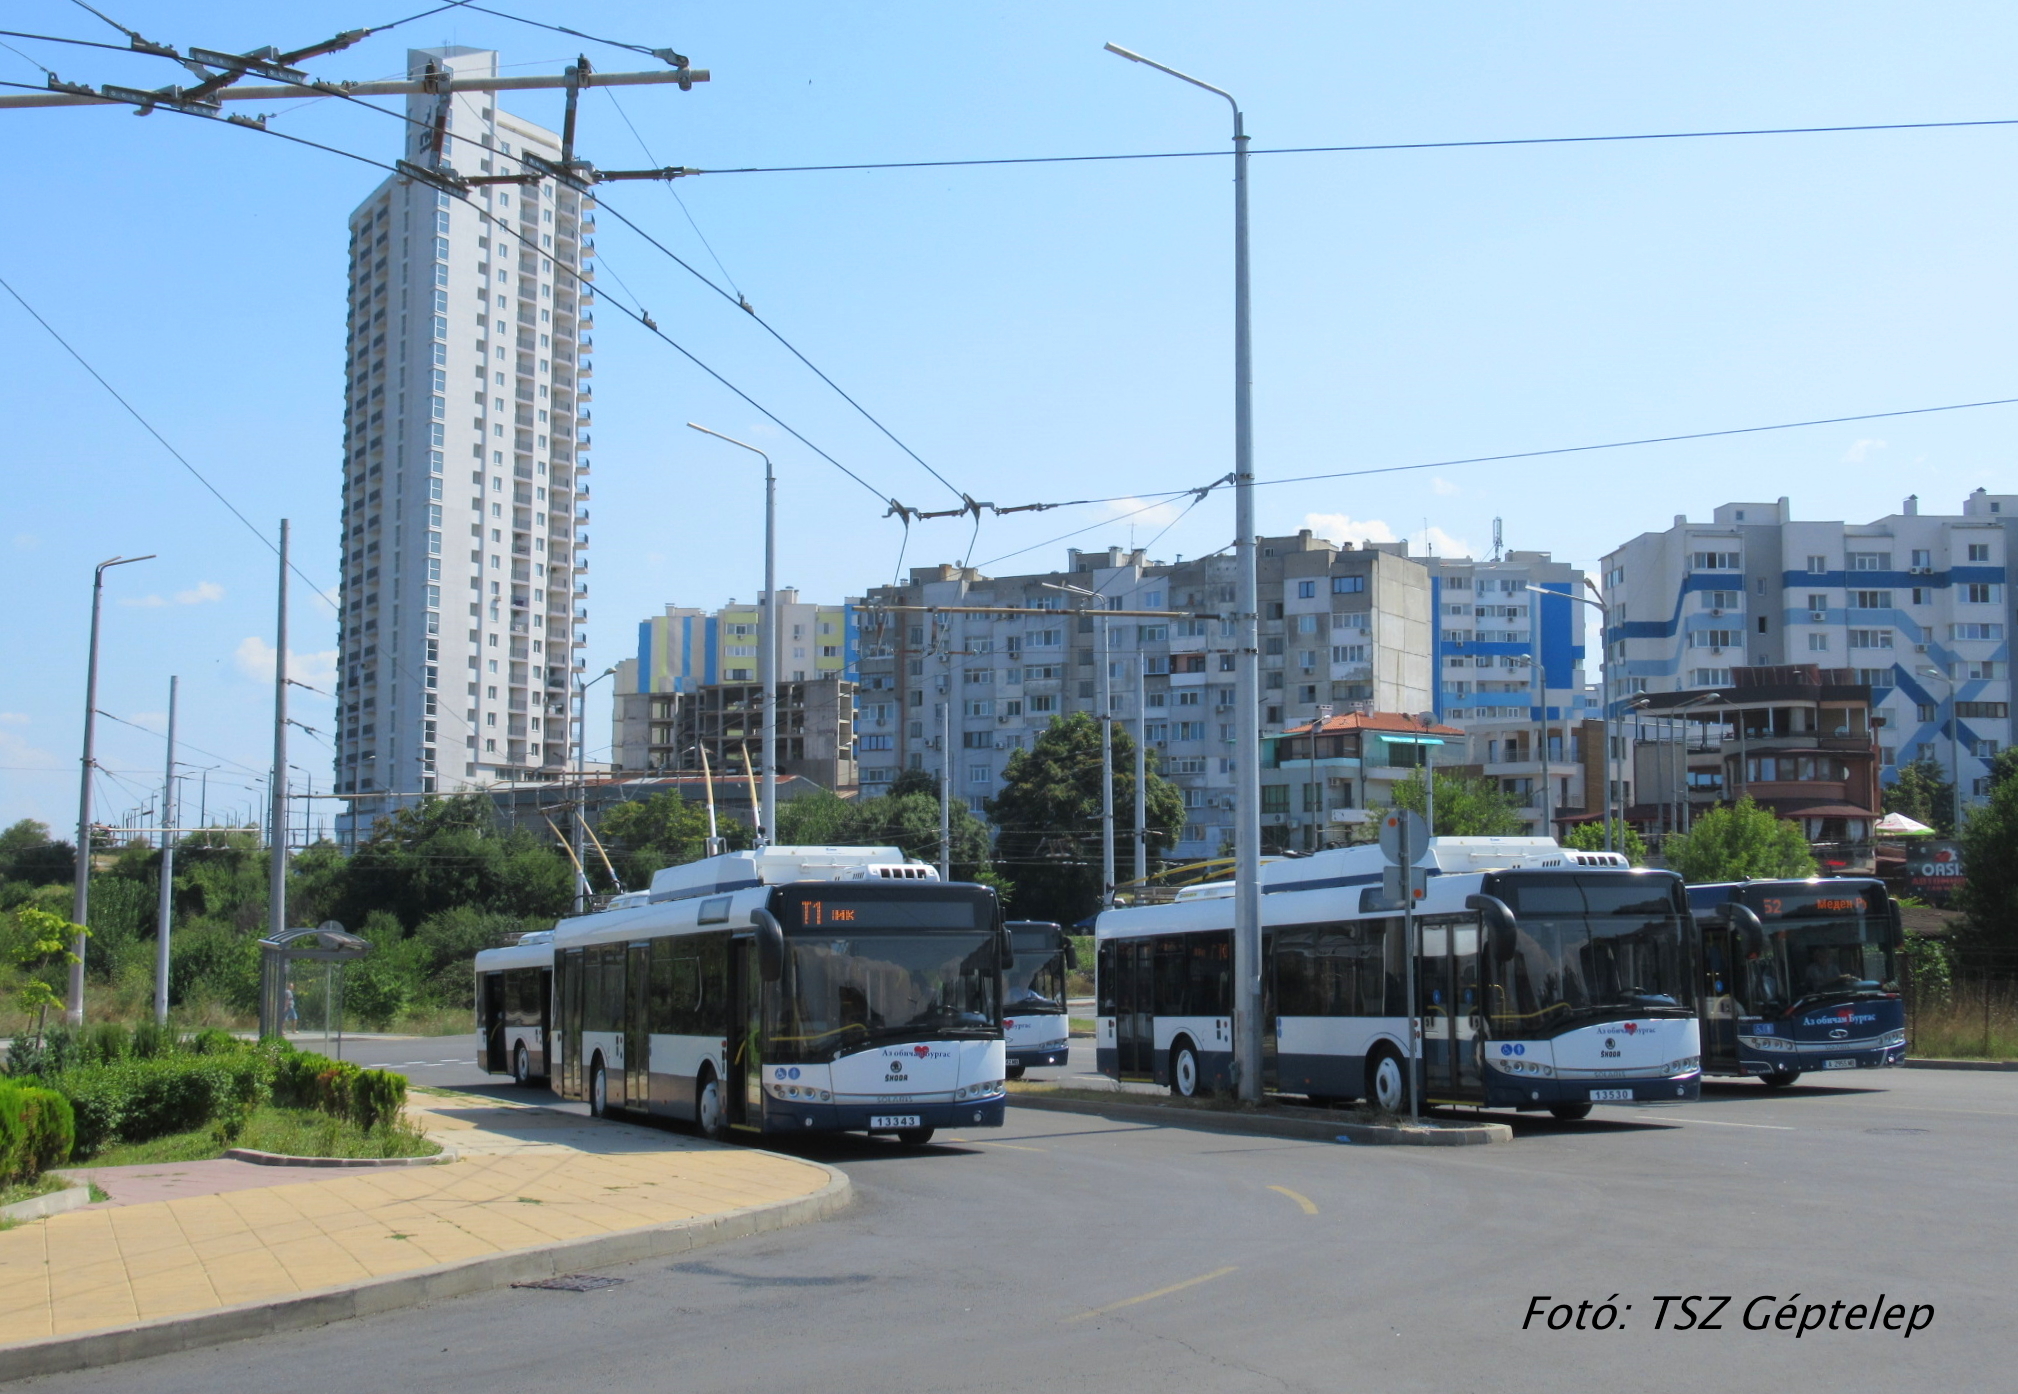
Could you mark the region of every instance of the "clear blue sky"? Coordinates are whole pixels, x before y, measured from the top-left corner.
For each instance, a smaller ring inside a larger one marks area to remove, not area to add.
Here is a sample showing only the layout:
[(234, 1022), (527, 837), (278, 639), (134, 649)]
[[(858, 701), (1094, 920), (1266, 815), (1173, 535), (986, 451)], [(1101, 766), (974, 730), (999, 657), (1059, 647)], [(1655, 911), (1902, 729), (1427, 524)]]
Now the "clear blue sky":
[[(1253, 179), (1257, 470), (1266, 478), (2017, 395), (2011, 359), (2014, 128), (1256, 158)], [(708, 167), (1219, 148), (1229, 132), (1219, 100), (1100, 51), (1109, 38), (1237, 92), (1257, 147), (2012, 117), (2018, 12), (2005, 5), (1743, 4), (806, 4), (702, 7), (511, 0), (516, 11), (690, 56), (712, 83), (619, 94), (656, 162)], [(1230, 468), (1230, 196), (1225, 160), (697, 177), (675, 186), (735, 288), (962, 490), (1001, 504), (1182, 489)], [(13, 171), (0, 272), (254, 521), (292, 517), (302, 569), (334, 581), (347, 213), (381, 177), (367, 166), (212, 122), (104, 109), (0, 112)], [(244, 772), (268, 763), (272, 557), (5, 296), (0, 296), (0, 541), (7, 664), (0, 674), (0, 819), (73, 820), (90, 567), (117, 552), (161, 557), (111, 574), (101, 707), (158, 728), (170, 672), (182, 675), (188, 761), (214, 765), (212, 805), (244, 806)], [(827, 600), (890, 578), (903, 534), (871, 498), (608, 306), (641, 302), (666, 331), (878, 487), (915, 507), (955, 501), (737, 312), (606, 217), (598, 235), (591, 673), (631, 651), (637, 620), (669, 602), (711, 606), (758, 590), (761, 489), (751, 459), (683, 428), (689, 418), (772, 447), (784, 479), (781, 581)], [(1977, 485), (2012, 491), (2012, 407), (1966, 413), (1261, 491), (1263, 528), (1414, 538), (1484, 549), (1499, 515), (1509, 544), (1588, 564), (1623, 539), (1728, 499), (1791, 495), (1800, 516), (1871, 518), (1911, 491), (1945, 512)], [(113, 17), (160, 41), (220, 49), (298, 46), (405, 8), (111, 0)], [(309, 64), (331, 79), (396, 75), (408, 45), (494, 46), (513, 72), (558, 71), (579, 42), (486, 15), (448, 13)], [(179, 71), (164, 61), (12, 38), (0, 79), (162, 85)], [(276, 129), (390, 160), (400, 125), (338, 101), (270, 104)], [(108, 818), (160, 783), (161, 741), (115, 723), (100, 726)], [(724, 276), (664, 186), (612, 186), (608, 200), (718, 280)], [(1103, 506), (984, 522), (971, 555), (982, 563), (1122, 512)], [(585, 100), (581, 150), (606, 168), (647, 163), (606, 92)], [(1231, 540), (1231, 500), (1219, 494), (1154, 542), (1158, 557), (1207, 552)], [(75, 4), (18, 0), (8, 27), (121, 42)], [(332, 612), (298, 594), (293, 628), (310, 680), (327, 689)], [(905, 564), (959, 559), (971, 528), (960, 520), (915, 526)], [(1157, 512), (1092, 528), (1083, 545), (1150, 541), (1167, 519)], [(534, 92), (505, 105), (557, 126), (559, 97)], [(293, 759), (327, 782), (327, 748), (298, 736)], [(653, 67), (653, 60), (590, 44), (598, 69)], [(999, 564), (1002, 572), (1058, 563), (1063, 541)], [(300, 718), (327, 727), (327, 701), (302, 693)], [(607, 741), (607, 704), (595, 702), (591, 747)]]

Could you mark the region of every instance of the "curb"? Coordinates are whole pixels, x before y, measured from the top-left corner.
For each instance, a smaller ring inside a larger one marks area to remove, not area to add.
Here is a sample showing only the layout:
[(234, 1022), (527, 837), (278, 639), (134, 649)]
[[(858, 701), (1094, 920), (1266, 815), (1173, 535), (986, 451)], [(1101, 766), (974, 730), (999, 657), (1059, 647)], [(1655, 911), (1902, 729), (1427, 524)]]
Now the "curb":
[(15, 1221), (29, 1221), (83, 1207), (92, 1203), (90, 1185), (79, 1181), (65, 1173), (54, 1173), (74, 1183), (65, 1189), (0, 1207), (0, 1218)]
[(459, 1155), (453, 1147), (444, 1147), (438, 1154), (419, 1157), (387, 1158), (335, 1158), (285, 1155), (244, 1148), (228, 1148), (223, 1155), (227, 1159), (269, 1166), (348, 1168), (377, 1168), (448, 1164), (458, 1160)]
[(1513, 1131), (1507, 1124), (1487, 1122), (1414, 1128), (1278, 1115), (1220, 1112), (1151, 1104), (1105, 1103), (1030, 1095), (1010, 1095), (1009, 1106), (1104, 1117), (1116, 1120), (1217, 1132), (1226, 1132), (1325, 1142), (1347, 1139), (1353, 1143), (1442, 1147), (1477, 1145), (1513, 1141)]
[(828, 1185), (809, 1196), (693, 1219), (488, 1256), (286, 1298), (70, 1336), (54, 1337), (0, 1348), (8, 1380), (98, 1367), (283, 1332), (290, 1332), (581, 1271), (686, 1253), (707, 1246), (827, 1218), (844, 1209), (852, 1198), (849, 1177), (833, 1168), (793, 1157), (828, 1172)]
[(2018, 1071), (2018, 1061), (2000, 1061), (1938, 1058), (1908, 1058), (1903, 1063), (1905, 1068), (1920, 1069), (1978, 1071)]

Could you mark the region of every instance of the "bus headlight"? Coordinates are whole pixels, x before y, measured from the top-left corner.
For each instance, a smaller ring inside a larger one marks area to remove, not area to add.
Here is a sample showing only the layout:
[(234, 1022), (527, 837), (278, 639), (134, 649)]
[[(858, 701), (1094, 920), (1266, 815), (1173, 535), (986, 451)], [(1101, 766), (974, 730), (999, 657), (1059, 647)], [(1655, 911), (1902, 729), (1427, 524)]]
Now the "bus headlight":
[(1906, 1043), (1906, 1031), (1901, 1028), (1884, 1033), (1881, 1039), (1881, 1045), (1885, 1047), (1902, 1046)]
[(1673, 1075), (1700, 1073), (1700, 1057), (1688, 1057), (1670, 1063), (1664, 1067), (1664, 1072)]

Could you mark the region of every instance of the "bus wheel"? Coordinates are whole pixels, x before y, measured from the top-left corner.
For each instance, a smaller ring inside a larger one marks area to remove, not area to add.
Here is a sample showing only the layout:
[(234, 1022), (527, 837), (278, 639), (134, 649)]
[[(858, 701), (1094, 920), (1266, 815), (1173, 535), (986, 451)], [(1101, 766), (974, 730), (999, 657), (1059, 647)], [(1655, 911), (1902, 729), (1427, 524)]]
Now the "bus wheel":
[(899, 1129), (895, 1135), (899, 1144), (907, 1148), (918, 1148), (929, 1144), (936, 1131), (933, 1127)]
[(593, 1062), (588, 1100), (591, 1117), (607, 1117), (607, 1089), (606, 1074), (601, 1057), (597, 1056)]
[(516, 1084), (520, 1087), (529, 1087), (531, 1081), (528, 1051), (522, 1042), (515, 1050), (513, 1076)]
[(697, 1088), (695, 1116), (698, 1130), (704, 1138), (717, 1141), (723, 1140), (727, 1133), (723, 1095), (719, 1081), (712, 1071), (704, 1070)]
[(1019, 1065), (1006, 1067), (1005, 1072), (1007, 1080), (1019, 1080), (1025, 1077), (1026, 1067)]
[(1195, 1098), (1199, 1092), (1200, 1076), (1196, 1050), (1188, 1040), (1182, 1040), (1173, 1048), (1170, 1067), (1170, 1090), (1175, 1097)]
[(1760, 1081), (1768, 1087), (1777, 1089), (1790, 1086), (1800, 1078), (1802, 1071), (1797, 1070), (1776, 1070), (1762, 1077)]
[(1400, 1056), (1391, 1048), (1383, 1048), (1376, 1053), (1368, 1069), (1370, 1101), (1379, 1109), (1393, 1114), (1408, 1111), (1410, 1101), (1407, 1074)]
[(1560, 1121), (1578, 1121), (1587, 1118), (1593, 1109), (1590, 1103), (1572, 1104), (1550, 1105), (1549, 1111), (1553, 1117)]

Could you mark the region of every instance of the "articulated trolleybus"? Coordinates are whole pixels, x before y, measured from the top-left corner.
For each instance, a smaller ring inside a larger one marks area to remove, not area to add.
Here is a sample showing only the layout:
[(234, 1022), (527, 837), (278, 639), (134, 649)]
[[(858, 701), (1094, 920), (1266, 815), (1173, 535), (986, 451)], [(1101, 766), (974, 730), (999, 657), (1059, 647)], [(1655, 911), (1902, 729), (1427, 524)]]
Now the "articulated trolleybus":
[(849, 1130), (894, 1134), (908, 1146), (926, 1143), (938, 1127), (1000, 1126), (1004, 1117), (1006, 1072), (1000, 1004), (1009, 943), (996, 894), (984, 885), (939, 882), (933, 869), (892, 848), (771, 847), (713, 857), (657, 872), (649, 892), (612, 909), (561, 921), (553, 938), (557, 1010), (555, 1088), (565, 1098), (586, 1099), (595, 1115), (616, 1109), (694, 1122), (706, 1136)]
[(1753, 881), (1690, 886), (1688, 894), (1702, 935), (1704, 962), (1700, 1001), (1706, 1071), (1712, 1074), (1754, 1076), (1770, 1087), (1789, 1086), (1805, 1071), (1884, 1067), (1902, 1064), (1906, 1050), (1905, 1016), (1896, 967), (1902, 934), (1899, 911), (1880, 880), (1863, 878)]
[(1074, 948), (1061, 926), (1054, 922), (1014, 921), (1008, 923), (1014, 962), (1006, 975), (1003, 1015), (1007, 1079), (1021, 1079), (1029, 1068), (1061, 1067), (1068, 1063), (1069, 1035), (1066, 994), (1066, 972), (1077, 967)]
[[(1414, 1055), (1424, 1101), (1551, 1112), (1563, 1119), (1583, 1118), (1595, 1103), (1676, 1103), (1700, 1096), (1699, 1030), (1693, 999), (1697, 955), (1683, 882), (1671, 872), (1631, 870), (1616, 854), (1568, 852), (1548, 838), (1431, 838), (1413, 914), (1415, 1002), (1406, 1000), (1410, 970), (1403, 913), (1384, 899), (1382, 853), (1373, 845), (1333, 850), (1263, 865), (1263, 1087), (1328, 1102), (1366, 1098), (1391, 1111), (1409, 1108)], [(1097, 918), (1097, 1068), (1121, 1080), (1154, 1080), (1181, 1095), (1232, 1086), (1232, 887), (1224, 882), (1186, 890), (1172, 903), (1105, 911)], [(1418, 1024), (1420, 1052), (1410, 1050), (1411, 1017)]]

